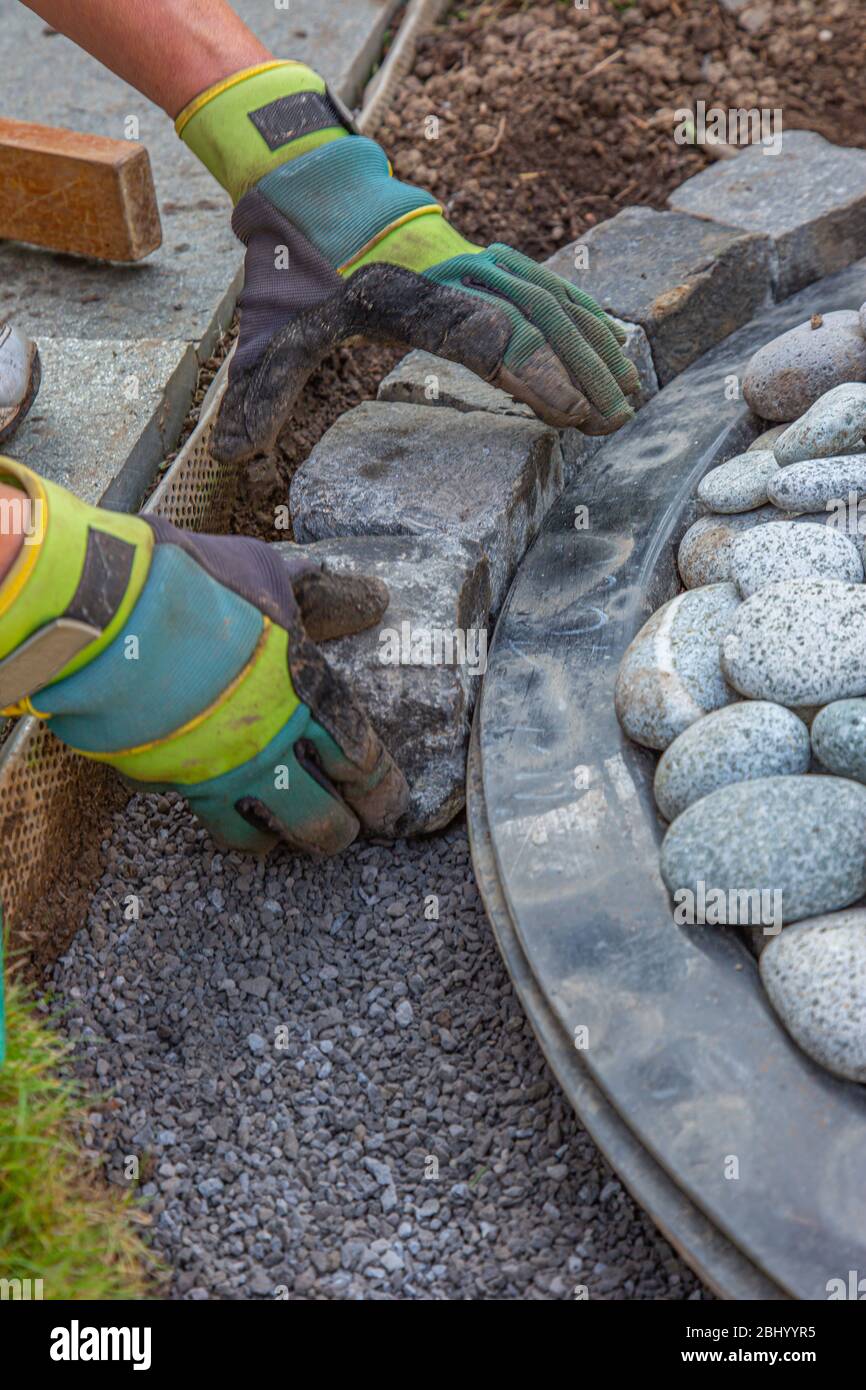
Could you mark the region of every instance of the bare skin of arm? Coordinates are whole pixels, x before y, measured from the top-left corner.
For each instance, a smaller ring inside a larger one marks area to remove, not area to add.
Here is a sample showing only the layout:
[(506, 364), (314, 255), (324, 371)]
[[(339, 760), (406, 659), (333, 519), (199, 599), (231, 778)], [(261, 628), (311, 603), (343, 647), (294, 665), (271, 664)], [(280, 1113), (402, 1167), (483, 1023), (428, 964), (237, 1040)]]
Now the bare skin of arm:
[(274, 55), (254, 35), (225, 0), (86, 0), (23, 0), (27, 7), (165, 110), (173, 119), (200, 92), (238, 71), (267, 61)]
[[(13, 528), (8, 531), (0, 531), (0, 583), (4, 578), (16, 559), (23, 544), (23, 530), (16, 534)], [(0, 504), (22, 499), (22, 494), (20, 490), (6, 483), (0, 483)], [(3, 508), (0, 514), (15, 516), (13, 512)]]

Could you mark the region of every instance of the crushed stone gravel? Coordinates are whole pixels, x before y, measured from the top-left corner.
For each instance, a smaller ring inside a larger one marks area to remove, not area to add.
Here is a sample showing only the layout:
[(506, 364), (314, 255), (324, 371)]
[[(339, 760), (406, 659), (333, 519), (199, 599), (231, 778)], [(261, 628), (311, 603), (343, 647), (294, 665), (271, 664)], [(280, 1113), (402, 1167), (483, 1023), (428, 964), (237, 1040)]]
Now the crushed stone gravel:
[(72, 1066), (78, 1078), (102, 1094), (83, 1139), (104, 1155), (110, 1181), (129, 1185), (136, 1172), (156, 1251), (172, 1269), (171, 1298), (384, 1300), (573, 1299), (582, 1285), (591, 1299), (694, 1300), (710, 1297), (629, 1196), (580, 1126), (549, 1072), (507, 976), (474, 885), (464, 824), (415, 842), (357, 844), (339, 859), (314, 864), (280, 849), (264, 862), (217, 850), (177, 796), (134, 796), (102, 846), (104, 869), (85, 927), (48, 971), (41, 1006), (74, 1043)]

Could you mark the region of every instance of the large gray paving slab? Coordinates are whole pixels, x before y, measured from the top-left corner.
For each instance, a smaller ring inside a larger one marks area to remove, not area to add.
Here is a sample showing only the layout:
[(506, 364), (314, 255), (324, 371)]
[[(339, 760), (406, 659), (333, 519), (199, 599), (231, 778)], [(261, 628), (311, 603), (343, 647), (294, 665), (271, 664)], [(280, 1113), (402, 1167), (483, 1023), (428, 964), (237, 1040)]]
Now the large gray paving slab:
[(777, 297), (784, 298), (809, 283), (846, 266), (866, 254), (866, 151), (835, 145), (813, 131), (784, 131), (780, 154), (768, 156), (758, 147), (748, 148), (731, 160), (717, 162), (690, 178), (671, 194), (667, 202), (672, 210), (718, 221), (772, 238), (778, 258)]
[[(2, 8), (3, 72), (0, 87), (0, 114), (120, 138), (126, 136), (128, 117), (136, 117), (139, 137), (150, 153), (163, 229), (163, 246), (135, 266), (112, 266), (12, 243), (0, 243), (0, 312), (40, 340), (116, 342), (121, 345), (142, 339), (164, 344), (165, 354), (158, 363), (151, 357), (138, 403), (123, 402), (126, 429), (113, 432), (110, 442), (91, 423), (104, 415), (103, 381), (91, 388), (91, 374), (84, 368), (62, 415), (58, 399), (51, 408), (54, 421), (75, 443), (75, 457), (65, 463), (65, 480), (85, 492), (116, 477), (137, 447), (136, 472), (159, 461), (162, 452), (137, 446), (136, 428), (144, 433), (151, 418), (153, 393), (163, 387), (168, 391), (168, 416), (177, 417), (189, 377), (188, 349), (194, 343), (206, 357), (232, 310), (243, 253), (230, 228), (231, 200), (176, 136), (172, 122), (158, 108), (61, 35), (47, 33), (43, 21), (19, 3)], [(381, 36), (399, 0), (355, 0), (351, 6), (336, 0), (291, 0), (290, 8), (277, 8), (271, 0), (234, 0), (234, 8), (278, 56), (305, 60), (321, 71), (344, 101), (355, 100), (378, 51)], [(15, 439), (16, 454), (52, 478), (64, 464), (50, 451), (42, 457), (38, 432), (29, 431)]]
[(447, 537), (369, 536), (334, 539), (303, 547), (281, 542), (275, 549), (289, 556), (304, 552), (336, 573), (371, 575), (387, 583), (391, 601), (379, 624), (363, 633), (322, 644), (327, 659), (360, 699), (376, 730), (406, 776), (410, 791), (410, 804), (402, 833), (430, 832), (446, 825), (464, 806), (466, 765), (472, 710), (486, 662), (490, 589), (489, 566), (479, 544)]
[(641, 326), (648, 337), (659, 383), (663, 385), (734, 330), (744, 325), (770, 302), (775, 259), (770, 238), (678, 212), (661, 212), (645, 207), (628, 207), (553, 256), (546, 264), (592, 296), (608, 313)]
[(301, 543), (342, 536), (447, 535), (479, 543), (490, 561), (491, 610), (498, 611), (517, 566), (563, 486), (562, 452), (556, 431), (532, 419), (389, 402), (365, 402), (343, 415), (325, 434), (291, 481), (290, 506), (295, 537)]

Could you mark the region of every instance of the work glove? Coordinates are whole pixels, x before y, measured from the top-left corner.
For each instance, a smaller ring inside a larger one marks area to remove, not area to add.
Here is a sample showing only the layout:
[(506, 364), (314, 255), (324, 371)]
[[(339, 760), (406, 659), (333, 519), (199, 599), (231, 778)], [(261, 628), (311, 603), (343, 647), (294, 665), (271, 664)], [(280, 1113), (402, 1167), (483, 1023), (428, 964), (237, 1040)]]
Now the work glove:
[(22, 488), (31, 532), (0, 587), (0, 706), (5, 714), (34, 714), (77, 753), (110, 765), (146, 790), (179, 790), (220, 844), (260, 853), (282, 840), (298, 851), (335, 855), (361, 833), (392, 834), (408, 800), (405, 781), (347, 686), (330, 667), (315, 642), (355, 632), (377, 623), (388, 605), (388, 589), (379, 580), (332, 575), (302, 555), (287, 561), (262, 542), (246, 538), (204, 536), (186, 532), (157, 517), (133, 517), (89, 506), (19, 464), (0, 456), (0, 480)]
[(617, 429), (634, 414), (626, 397), (640, 386), (636, 370), (622, 353), (623, 331), (583, 292), (515, 250), (497, 243), (485, 249), (467, 242), (447, 221), (432, 195), (395, 179), (383, 149), (374, 141), (355, 133), (351, 117), (312, 70), (300, 63), (271, 62), (238, 73), (198, 96), (177, 117), (177, 131), (234, 198), (233, 228), (246, 247), (244, 286), (240, 298), (240, 334), (211, 447), (218, 459), (237, 462), (273, 446), (309, 374), (335, 345), (353, 336), (396, 341), (458, 362), (528, 405), (549, 424), (603, 435)]

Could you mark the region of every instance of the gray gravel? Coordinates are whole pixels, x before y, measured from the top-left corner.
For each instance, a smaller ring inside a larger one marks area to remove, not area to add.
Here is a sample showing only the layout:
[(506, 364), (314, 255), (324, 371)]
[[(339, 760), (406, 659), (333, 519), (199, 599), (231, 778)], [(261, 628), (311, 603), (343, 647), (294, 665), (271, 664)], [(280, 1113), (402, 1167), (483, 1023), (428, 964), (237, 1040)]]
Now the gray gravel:
[[(43, 1003), (73, 1040), (76, 1075), (107, 1095), (85, 1138), (105, 1154), (110, 1180), (123, 1184), (127, 1156), (138, 1156), (154, 1246), (174, 1271), (172, 1293), (179, 1298), (469, 1299), (571, 1299), (579, 1283), (599, 1300), (676, 1300), (710, 1298), (626, 1193), (574, 1116), (549, 1073), (500, 960), (475, 888), (463, 824), (427, 840), (355, 847), (340, 859), (316, 865), (279, 850), (263, 863), (217, 851), (177, 797), (135, 797), (103, 846), (105, 869), (86, 927), (48, 974), (51, 992)], [(438, 921), (425, 918), (433, 894), (438, 898)]]

